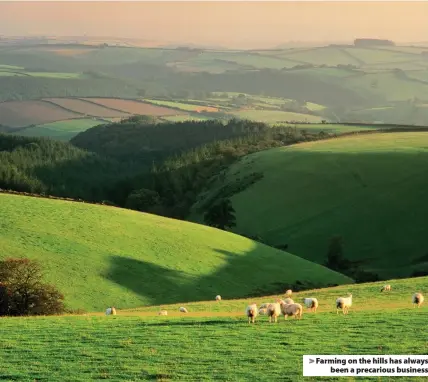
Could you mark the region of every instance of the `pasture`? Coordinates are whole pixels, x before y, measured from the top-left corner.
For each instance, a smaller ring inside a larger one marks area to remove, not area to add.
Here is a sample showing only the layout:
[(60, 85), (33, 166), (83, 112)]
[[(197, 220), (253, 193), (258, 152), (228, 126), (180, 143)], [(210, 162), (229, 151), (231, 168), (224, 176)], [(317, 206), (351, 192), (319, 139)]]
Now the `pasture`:
[(90, 128), (97, 125), (104, 123), (108, 123), (110, 121), (106, 121), (94, 119), (73, 119), (60, 121), (49, 123), (27, 128), (22, 130), (17, 131), (16, 134), (25, 136), (40, 137), (48, 137), (60, 140), (68, 141), (69, 140), (80, 132), (85, 131)]
[(310, 122), (312, 123), (321, 122), (323, 118), (318, 116), (307, 114), (289, 112), (272, 110), (257, 110), (247, 109), (243, 110), (231, 112), (227, 113), (229, 114), (242, 119), (247, 119), (256, 121), (261, 122), (269, 123), (290, 122), (294, 121), (299, 122)]
[[(308, 292), (310, 296), (321, 294), (330, 300), (319, 299), (324, 309), (315, 314), (305, 311), (301, 320), (279, 318), (278, 324), (268, 324), (266, 316), (258, 317), (255, 325), (249, 325), (244, 314), (247, 301), (235, 301), (236, 313), (198, 315), (190, 313), (172, 316), (155, 317), (119, 310), (117, 316), (98, 315), (26, 318), (5, 318), (0, 321), (1, 353), (8, 366), (0, 371), (0, 378), (14, 380), (39, 380), (62, 381), (65, 374), (78, 381), (109, 379), (114, 380), (219, 380), (223, 381), (264, 380), (268, 374), (270, 379), (290, 382), (321, 379), (302, 377), (302, 356), (306, 354), (427, 354), (428, 346), (423, 332), (427, 311), (427, 306), (415, 310), (411, 305), (409, 296), (418, 288), (427, 286), (427, 278), (391, 281), (393, 289), (390, 293), (380, 294), (380, 284), (363, 284), (351, 286), (356, 299), (347, 316), (334, 314), (334, 301), (347, 287)], [(204, 307), (215, 305), (220, 307), (229, 301), (204, 303)], [(367, 304), (378, 304), (376, 308), (365, 310)], [(321, 380), (332, 381), (336, 379), (326, 377)], [(342, 378), (352, 382), (355, 378)], [(368, 377), (357, 380), (368, 381)], [(394, 378), (402, 381), (407, 378)], [(411, 378), (419, 381), (424, 378)]]
[(288, 244), (288, 250), (314, 262), (324, 263), (331, 238), (338, 235), (343, 238), (344, 254), (348, 259), (362, 261), (366, 269), (385, 277), (407, 277), (417, 271), (428, 270), (426, 254), (422, 249), (425, 241), (424, 221), (428, 211), (424, 191), (428, 185), (427, 163), (428, 132), (402, 132), (351, 136), (272, 149), (246, 156), (227, 169), (224, 180), (218, 180), (194, 207), (194, 212), (210, 197), (249, 174), (255, 172), (262, 173), (264, 177), (245, 190), (232, 196), (231, 200), (237, 216), (237, 225), (235, 232), (260, 236), (264, 240), (273, 245)]
[[(340, 284), (352, 282), (349, 278), (301, 258), (266, 246), (235, 234), (196, 224), (118, 208), (57, 200), (0, 194), (1, 235), (0, 239), (1, 257), (28, 257), (41, 260), (46, 268), (47, 280), (56, 285), (65, 294), (67, 306), (74, 309), (98, 310), (119, 300), (122, 308), (161, 303), (203, 300), (219, 293), (226, 298), (235, 298), (262, 292), (268, 293), (283, 287), (277, 283), (280, 279), (291, 285), (297, 281), (303, 284), (324, 286), (334, 283)], [(247, 279), (249, 272), (255, 272), (250, 284)]]
[(217, 112), (218, 108), (217, 107), (207, 106), (195, 104), (187, 103), (172, 101), (157, 100), (151, 99), (146, 99), (145, 101), (149, 102), (156, 105), (164, 106), (181, 110), (189, 112)]

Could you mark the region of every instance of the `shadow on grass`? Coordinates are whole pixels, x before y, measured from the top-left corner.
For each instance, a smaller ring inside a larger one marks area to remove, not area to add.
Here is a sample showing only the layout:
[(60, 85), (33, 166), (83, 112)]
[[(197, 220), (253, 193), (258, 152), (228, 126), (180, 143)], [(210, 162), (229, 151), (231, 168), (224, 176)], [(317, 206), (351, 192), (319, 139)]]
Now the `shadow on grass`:
[[(338, 285), (332, 283), (344, 280), (339, 275), (335, 278), (334, 273), (330, 274), (326, 269), (314, 269), (317, 265), (293, 256), (279, 250), (275, 250), (261, 244), (256, 244), (253, 250), (245, 255), (240, 255), (219, 249), (215, 249), (219, 257), (225, 260), (226, 264), (210, 274), (199, 277), (192, 277), (188, 274), (162, 266), (131, 258), (116, 256), (111, 256), (111, 269), (105, 277), (143, 297), (152, 305), (169, 304), (184, 302), (194, 302), (204, 300), (212, 300), (218, 294), (227, 299), (242, 298), (253, 296), (262, 296), (270, 294), (282, 293), (287, 289), (291, 287), (294, 291), (330, 285)], [(319, 272), (327, 272), (322, 275), (318, 275)], [(314, 282), (315, 278), (320, 282)]]

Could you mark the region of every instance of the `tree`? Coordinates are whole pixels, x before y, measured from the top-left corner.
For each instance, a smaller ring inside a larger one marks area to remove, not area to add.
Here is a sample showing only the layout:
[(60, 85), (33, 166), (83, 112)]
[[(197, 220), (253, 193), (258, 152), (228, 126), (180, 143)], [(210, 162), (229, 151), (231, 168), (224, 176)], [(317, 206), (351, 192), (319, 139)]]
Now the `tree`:
[(343, 251), (343, 240), (341, 236), (335, 236), (331, 238), (327, 255), (327, 260), (325, 266), (331, 269), (338, 271), (348, 270), (351, 264), (344, 256)]
[(144, 212), (149, 212), (153, 209), (151, 208), (161, 205), (161, 200), (159, 194), (155, 191), (148, 189), (143, 188), (132, 192), (128, 197), (126, 203), (126, 208), (127, 208)]
[(43, 276), (41, 266), (37, 261), (23, 258), (19, 259), (9, 258), (0, 262), (0, 279), (1, 283), (0, 290), (0, 304), (1, 314), (5, 314), (14, 316), (31, 315), (38, 315), (59, 314), (64, 312), (64, 296), (52, 285), (42, 283)]
[(235, 211), (229, 199), (222, 199), (208, 210), (204, 216), (204, 222), (209, 225), (220, 229), (224, 230), (228, 227), (231, 228), (236, 226), (236, 222)]

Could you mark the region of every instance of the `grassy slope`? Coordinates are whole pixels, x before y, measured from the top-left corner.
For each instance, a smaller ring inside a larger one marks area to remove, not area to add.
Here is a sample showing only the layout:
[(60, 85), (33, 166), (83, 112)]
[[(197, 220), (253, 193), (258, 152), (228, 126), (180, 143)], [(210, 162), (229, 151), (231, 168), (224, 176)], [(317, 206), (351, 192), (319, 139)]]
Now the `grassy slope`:
[(249, 234), (258, 234), (272, 244), (287, 243), (290, 251), (310, 260), (324, 262), (330, 238), (335, 235), (343, 235), (345, 254), (352, 259), (367, 259), (370, 268), (386, 277), (410, 275), (414, 270), (427, 268), (425, 242), (426, 231), (424, 222), (428, 213), (425, 191), (428, 186), (427, 153), (428, 133), (390, 133), (347, 137), (274, 149), (247, 156), (230, 168), (226, 175), (226, 184), (251, 172), (263, 172), (264, 178), (246, 190), (231, 198), (237, 215), (237, 231)]
[[(311, 295), (319, 297), (320, 307), (318, 314), (305, 312), (301, 321), (279, 319), (278, 324), (267, 324), (267, 317), (260, 317), (255, 325), (248, 325), (243, 313), (248, 300), (233, 301), (234, 305), (239, 312), (239, 316), (228, 313), (228, 317), (170, 317), (127, 317), (129, 313), (120, 311), (116, 317), (9, 318), (0, 320), (1, 355), (8, 360), (7, 368), (0, 371), (0, 378), (13, 380), (39, 380), (62, 381), (65, 375), (72, 375), (75, 381), (107, 379), (114, 380), (219, 380), (225, 381), (258, 380), (277, 380), (289, 382), (321, 379), (302, 377), (302, 354), (427, 354), (428, 346), (425, 336), (421, 335), (426, 321), (427, 306), (413, 310), (410, 305), (411, 294), (427, 286), (428, 278), (391, 281), (393, 289), (389, 294), (379, 294), (380, 284), (364, 284), (314, 291)], [(336, 315), (334, 311), (334, 299), (351, 290), (354, 295), (354, 304), (348, 316)], [(204, 303), (205, 310), (213, 311), (210, 306), (222, 307), (229, 301)], [(336, 381), (334, 377), (325, 377), (324, 381)], [(351, 377), (342, 379), (349, 382), (356, 380)], [(361, 376), (358, 381), (370, 381)], [(409, 380), (408, 376), (394, 379)], [(373, 309), (364, 310), (368, 306), (373, 305)], [(411, 378), (418, 381), (424, 378)]]
[(289, 254), (264, 246), (242, 237), (207, 227), (122, 209), (61, 201), (0, 194), (0, 229), (2, 233), (0, 240), (1, 256), (26, 256), (42, 260), (47, 268), (48, 280), (58, 286), (65, 294), (70, 307), (90, 310), (102, 309), (111, 304), (124, 308), (150, 304), (198, 300), (210, 298), (218, 293), (229, 298), (253, 294), (262, 289), (272, 289), (273, 282), (292, 283), (298, 279), (325, 284), (349, 282), (348, 278)]

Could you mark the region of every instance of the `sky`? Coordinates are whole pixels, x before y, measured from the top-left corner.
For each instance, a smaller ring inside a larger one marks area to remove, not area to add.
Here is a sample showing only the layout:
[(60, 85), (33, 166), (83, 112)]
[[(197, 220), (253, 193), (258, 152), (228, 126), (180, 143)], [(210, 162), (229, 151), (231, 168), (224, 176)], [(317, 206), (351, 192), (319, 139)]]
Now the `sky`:
[(67, 1), (45, 2), (32, 1), (28, 2), (0, 0), (0, 35), (29, 35), (74, 36), (80, 35), (136, 38), (166, 42), (219, 45), (230, 47), (271, 47), (288, 41), (319, 42), (349, 42), (356, 38), (365, 37), (390, 39), (399, 42), (415, 42), (428, 41), (428, 2), (413, 2), (409, 1), (395, 2), (345, 2), (293, 1), (271, 2), (183, 2), (179, 1), (133, 2), (71, 2)]

